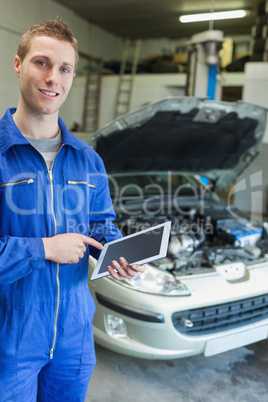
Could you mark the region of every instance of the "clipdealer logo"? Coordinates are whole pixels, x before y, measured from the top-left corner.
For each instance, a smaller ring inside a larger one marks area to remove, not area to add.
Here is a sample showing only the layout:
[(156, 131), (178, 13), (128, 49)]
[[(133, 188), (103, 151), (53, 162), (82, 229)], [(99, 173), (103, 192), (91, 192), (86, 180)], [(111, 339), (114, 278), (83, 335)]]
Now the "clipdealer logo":
[(258, 222), (261, 225), (263, 221), (263, 215), (264, 211), (263, 204), (263, 171), (259, 170), (249, 176), (248, 181), (244, 178), (235, 184), (235, 185), (230, 191), (228, 195), (228, 209), (230, 213), (234, 218), (242, 223), (240, 217), (234, 211), (231, 199), (236, 195), (238, 196), (242, 196), (250, 193), (250, 198), (246, 198), (247, 203), (249, 208), (248, 211), (250, 214), (250, 220)]

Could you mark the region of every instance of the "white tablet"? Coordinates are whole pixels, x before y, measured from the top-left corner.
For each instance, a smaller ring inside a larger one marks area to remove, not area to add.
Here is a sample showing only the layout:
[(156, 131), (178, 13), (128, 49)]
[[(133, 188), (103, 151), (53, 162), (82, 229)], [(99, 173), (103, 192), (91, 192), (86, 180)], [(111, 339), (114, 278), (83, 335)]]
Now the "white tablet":
[(105, 244), (103, 249), (97, 262), (90, 280), (95, 280), (110, 275), (107, 269), (108, 265), (111, 265), (112, 260), (118, 261), (120, 257), (124, 257), (129, 264), (137, 263), (138, 264), (143, 264), (157, 260), (165, 257), (167, 253), (171, 223), (170, 221), (166, 222), (138, 232), (113, 241)]

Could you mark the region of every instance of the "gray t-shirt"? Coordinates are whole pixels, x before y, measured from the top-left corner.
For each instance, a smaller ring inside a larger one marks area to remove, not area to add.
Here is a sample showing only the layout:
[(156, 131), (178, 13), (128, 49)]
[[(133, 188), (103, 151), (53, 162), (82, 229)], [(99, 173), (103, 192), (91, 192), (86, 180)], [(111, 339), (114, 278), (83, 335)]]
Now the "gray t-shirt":
[(42, 139), (34, 138), (26, 136), (25, 137), (34, 148), (37, 149), (44, 159), (49, 170), (51, 168), (54, 160), (58, 151), (59, 151), (61, 144), (62, 139), (61, 130), (58, 135), (54, 138), (50, 139)]

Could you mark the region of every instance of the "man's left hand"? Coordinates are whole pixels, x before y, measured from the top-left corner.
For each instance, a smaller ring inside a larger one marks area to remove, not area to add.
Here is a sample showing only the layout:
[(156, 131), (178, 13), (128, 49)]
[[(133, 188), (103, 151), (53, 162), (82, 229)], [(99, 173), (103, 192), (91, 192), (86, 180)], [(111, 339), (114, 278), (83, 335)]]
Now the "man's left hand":
[(145, 271), (145, 266), (143, 266), (136, 264), (128, 264), (128, 263), (124, 257), (120, 257), (118, 262), (114, 260), (112, 261), (111, 266), (108, 266), (107, 269), (110, 274), (114, 279), (121, 280), (129, 279), (131, 278), (139, 275)]

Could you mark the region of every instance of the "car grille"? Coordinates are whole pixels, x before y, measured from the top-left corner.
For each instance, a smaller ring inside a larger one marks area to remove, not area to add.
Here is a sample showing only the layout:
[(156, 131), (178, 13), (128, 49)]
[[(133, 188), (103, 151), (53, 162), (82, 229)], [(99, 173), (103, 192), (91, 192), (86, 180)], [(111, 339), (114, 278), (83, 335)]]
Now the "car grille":
[(268, 294), (238, 301), (201, 308), (190, 310), (177, 312), (172, 315), (173, 326), (181, 333), (193, 336), (198, 335), (203, 335), (223, 331), (257, 322), (268, 318)]

